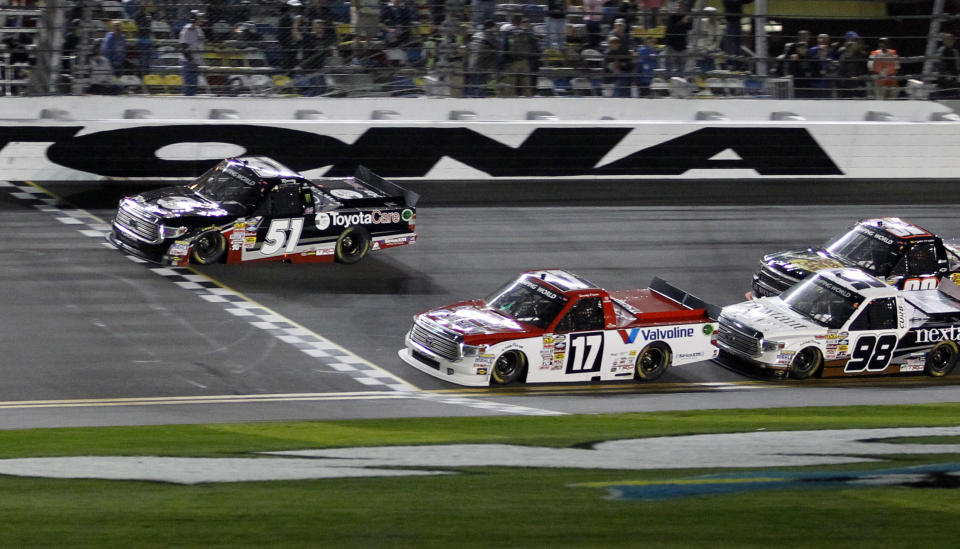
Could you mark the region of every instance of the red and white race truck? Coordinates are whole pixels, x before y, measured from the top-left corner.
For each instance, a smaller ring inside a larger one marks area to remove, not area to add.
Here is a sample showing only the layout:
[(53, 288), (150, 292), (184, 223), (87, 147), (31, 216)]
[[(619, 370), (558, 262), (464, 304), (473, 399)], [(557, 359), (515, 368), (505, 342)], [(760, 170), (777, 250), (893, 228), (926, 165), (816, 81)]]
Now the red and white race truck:
[(520, 380), (530, 383), (602, 381), (629, 379), (654, 380), (661, 376), (668, 367), (715, 358), (718, 352), (715, 335), (719, 310), (655, 277), (650, 288), (609, 292), (574, 274), (563, 270), (538, 270), (525, 272), (486, 298), (457, 303), (418, 314), (399, 354), (405, 362), (432, 376), (465, 386), (484, 386), (509, 383)]

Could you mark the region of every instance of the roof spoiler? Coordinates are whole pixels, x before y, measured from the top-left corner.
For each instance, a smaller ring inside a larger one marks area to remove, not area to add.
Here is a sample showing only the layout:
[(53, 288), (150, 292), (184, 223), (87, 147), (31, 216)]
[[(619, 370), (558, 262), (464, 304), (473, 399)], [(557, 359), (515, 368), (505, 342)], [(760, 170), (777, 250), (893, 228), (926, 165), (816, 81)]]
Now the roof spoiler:
[(374, 187), (382, 191), (389, 196), (394, 197), (403, 197), (406, 206), (411, 208), (415, 207), (420, 197), (417, 193), (402, 187), (375, 174), (368, 168), (360, 164), (355, 171), (354, 178), (364, 183)]
[(704, 309), (708, 317), (715, 320), (719, 318), (721, 307), (707, 303), (701, 299), (670, 284), (664, 280), (658, 277), (654, 277), (650, 284), (649, 288), (654, 291), (691, 309)]

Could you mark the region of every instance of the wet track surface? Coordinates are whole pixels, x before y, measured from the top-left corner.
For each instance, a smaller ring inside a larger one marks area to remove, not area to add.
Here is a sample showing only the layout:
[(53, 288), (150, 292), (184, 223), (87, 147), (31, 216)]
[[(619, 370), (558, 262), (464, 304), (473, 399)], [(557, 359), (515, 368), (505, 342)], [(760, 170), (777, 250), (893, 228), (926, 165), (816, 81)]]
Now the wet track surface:
[[(533, 198), (483, 207), (457, 204), (455, 198), (424, 200), (418, 212), (418, 244), (371, 254), (355, 266), (269, 264), (197, 268), (193, 280), (162, 275), (106, 246), (92, 229), (112, 216), (118, 196), (147, 187), (114, 183), (51, 183), (43, 186), (60, 198), (38, 208), (13, 187), (0, 187), (0, 226), (8, 245), (0, 250), (2, 367), (0, 371), (0, 428), (47, 426), (530, 413), (579, 413), (668, 409), (954, 401), (960, 399), (960, 374), (941, 380), (918, 378), (796, 382), (758, 381), (707, 361), (671, 369), (658, 383), (513, 387), (497, 390), (465, 390), (427, 376), (404, 364), (395, 354), (415, 312), (459, 300), (484, 296), (525, 268), (567, 268), (608, 289), (645, 287), (656, 275), (714, 304), (725, 305), (742, 300), (761, 254), (822, 241), (862, 216), (898, 215), (949, 238), (960, 235), (960, 223), (947, 190), (940, 186), (919, 187), (912, 205), (828, 205), (807, 196), (804, 204), (716, 205), (727, 202), (709, 198), (716, 190), (691, 188), (690, 204), (643, 205), (639, 196), (580, 207), (577, 195), (564, 202), (555, 191), (547, 206), (534, 206)], [(338, 365), (309, 354), (294, 342), (301, 336), (329, 342), (348, 355)], [(251, 320), (210, 296), (219, 292), (264, 313)], [(861, 188), (861, 202), (885, 203), (881, 195), (875, 200)], [(212, 290), (196, 290), (196, 280)]]

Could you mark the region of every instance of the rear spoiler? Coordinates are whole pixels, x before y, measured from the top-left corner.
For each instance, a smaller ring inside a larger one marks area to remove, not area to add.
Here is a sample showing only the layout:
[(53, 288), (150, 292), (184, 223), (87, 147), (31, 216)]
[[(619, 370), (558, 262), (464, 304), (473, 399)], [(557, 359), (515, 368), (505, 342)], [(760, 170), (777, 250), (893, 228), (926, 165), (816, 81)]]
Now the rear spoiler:
[(417, 193), (402, 187), (375, 174), (367, 167), (359, 165), (355, 171), (354, 178), (383, 192), (388, 196), (393, 197), (402, 197), (407, 207), (411, 208), (415, 207), (420, 197)]
[(654, 291), (672, 300), (692, 309), (704, 309), (709, 318), (715, 320), (719, 319), (721, 307), (707, 303), (701, 299), (674, 286), (659, 277), (654, 277), (650, 284), (649, 288)]

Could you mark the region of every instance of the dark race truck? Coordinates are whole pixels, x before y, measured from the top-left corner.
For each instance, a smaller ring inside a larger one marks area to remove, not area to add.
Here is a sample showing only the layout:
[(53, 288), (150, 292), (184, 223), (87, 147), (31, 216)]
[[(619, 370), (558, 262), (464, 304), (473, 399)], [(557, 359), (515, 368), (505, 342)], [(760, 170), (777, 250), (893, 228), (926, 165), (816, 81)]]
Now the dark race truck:
[(312, 181), (267, 157), (243, 157), (223, 160), (189, 185), (162, 188), (124, 198), (120, 202), (108, 241), (128, 253), (159, 264), (174, 265), (276, 261), (357, 263), (370, 251), (410, 244), (416, 241), (415, 224), (418, 195), (378, 176), (361, 166), (353, 177)]
[(960, 282), (960, 252), (953, 246), (927, 230), (897, 218), (887, 217), (861, 220), (820, 247), (812, 247), (805, 250), (777, 252), (764, 256), (759, 269), (753, 276), (752, 291), (753, 297), (775, 296), (802, 280), (823, 269), (850, 267), (856, 267), (903, 290), (920, 290), (935, 289), (944, 277), (953, 277), (955, 282)]

